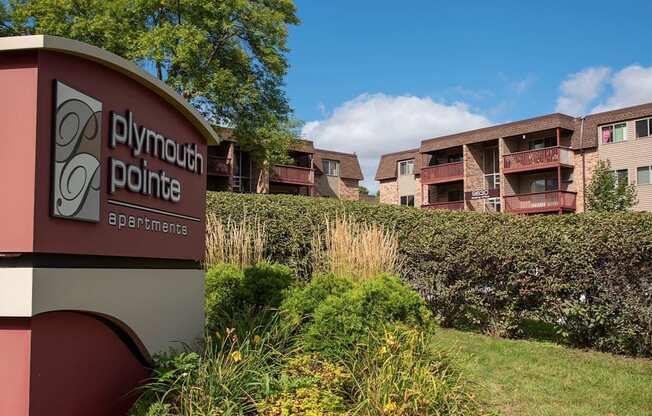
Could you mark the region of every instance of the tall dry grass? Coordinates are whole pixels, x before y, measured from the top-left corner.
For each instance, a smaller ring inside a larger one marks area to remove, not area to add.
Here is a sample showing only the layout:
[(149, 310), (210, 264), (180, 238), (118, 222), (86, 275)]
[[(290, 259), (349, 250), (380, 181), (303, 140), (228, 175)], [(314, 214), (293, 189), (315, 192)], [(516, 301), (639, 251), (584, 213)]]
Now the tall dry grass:
[(356, 222), (345, 216), (326, 220), (325, 232), (317, 231), (313, 232), (312, 245), (313, 268), (316, 273), (328, 273), (357, 280), (364, 280), (384, 272), (395, 274), (399, 269), (398, 237), (395, 231), (385, 229), (379, 225)]
[(250, 218), (246, 216), (239, 222), (234, 221), (229, 217), (224, 223), (215, 213), (208, 213), (206, 221), (206, 246), (205, 267), (209, 268), (214, 265), (222, 263), (241, 268), (257, 264), (265, 260), (266, 247), (265, 226), (257, 217)]

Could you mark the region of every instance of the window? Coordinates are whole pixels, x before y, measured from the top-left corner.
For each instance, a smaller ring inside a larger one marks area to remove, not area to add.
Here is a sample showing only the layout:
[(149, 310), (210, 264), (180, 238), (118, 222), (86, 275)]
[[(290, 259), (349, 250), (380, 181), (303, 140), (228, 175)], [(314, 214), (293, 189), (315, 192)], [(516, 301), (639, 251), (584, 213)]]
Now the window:
[(328, 176), (339, 176), (339, 161), (334, 160), (330, 160), (324, 159), (323, 162), (323, 166), (324, 174)]
[(602, 143), (605, 144), (610, 143), (621, 142), (625, 140), (626, 134), (626, 123), (613, 124), (615, 125), (604, 126), (601, 128), (602, 136)]
[(484, 149), (483, 156), (484, 173), (487, 174), (498, 173), (500, 164), (498, 146), (494, 146)]
[(486, 174), (485, 177), (485, 187), (488, 189), (499, 189), (500, 187), (500, 174), (498, 173), (493, 173), (491, 174)]
[(612, 175), (613, 173), (616, 181), (616, 185), (620, 185), (622, 184), (627, 185), (628, 183), (628, 170), (626, 169), (622, 169), (618, 170), (612, 171)]
[(641, 167), (637, 168), (637, 181), (638, 185), (643, 185), (652, 183), (651, 182), (652, 176), (651, 172), (652, 170), (652, 166), (643, 166), (645, 167)]
[(414, 207), (414, 195), (409, 195), (405, 196), (401, 196), (400, 199), (400, 205)]
[(464, 195), (463, 190), (450, 190), (447, 192), (448, 202), (462, 201), (464, 199)]
[(551, 178), (549, 179), (538, 179), (530, 181), (530, 192), (534, 193), (558, 190), (558, 184), (556, 178)]
[(499, 197), (495, 197), (493, 198), (489, 198), (485, 200), (485, 211), (488, 212), (501, 212), (501, 204), (500, 199)]
[(414, 173), (414, 160), (406, 160), (404, 161), (400, 161), (399, 164), (399, 174), (400, 176), (404, 176), (413, 175)]
[(548, 147), (552, 147), (557, 145), (557, 141), (556, 137), (549, 137), (545, 138), (531, 140), (528, 144), (529, 150), (533, 150), (540, 149)]
[(447, 161), (449, 161), (446, 163), (453, 163), (462, 162), (463, 160), (463, 155), (461, 154), (451, 154), (453, 155), (448, 155)]
[(652, 135), (652, 119), (643, 119), (645, 120), (640, 120), (636, 121), (636, 138), (648, 137)]

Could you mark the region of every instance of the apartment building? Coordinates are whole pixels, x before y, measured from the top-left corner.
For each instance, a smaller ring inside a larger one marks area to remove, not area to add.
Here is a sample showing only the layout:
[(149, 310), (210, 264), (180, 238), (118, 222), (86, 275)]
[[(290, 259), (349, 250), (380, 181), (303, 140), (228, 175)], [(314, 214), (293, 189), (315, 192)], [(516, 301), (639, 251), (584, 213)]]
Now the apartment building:
[(380, 184), (380, 202), (426, 208), (488, 212), (506, 212), (526, 214), (581, 212), (585, 210), (585, 192), (599, 160), (608, 160), (618, 180), (636, 184), (639, 202), (634, 209), (641, 211), (652, 211), (652, 103), (577, 118), (557, 113), (455, 134), (423, 140), (419, 148), (382, 155), (375, 178)]
[(222, 130), (221, 134), (222, 140), (220, 144), (208, 147), (208, 164), (207, 189), (211, 191), (230, 191), (244, 193), (289, 194), (338, 198), (345, 200), (359, 200), (358, 184), (363, 178), (357, 155), (329, 150), (315, 148), (313, 142), (308, 140), (300, 140), (291, 148), (289, 154), (294, 163), (285, 165), (277, 164), (267, 169), (248, 152), (241, 149), (228, 130)]

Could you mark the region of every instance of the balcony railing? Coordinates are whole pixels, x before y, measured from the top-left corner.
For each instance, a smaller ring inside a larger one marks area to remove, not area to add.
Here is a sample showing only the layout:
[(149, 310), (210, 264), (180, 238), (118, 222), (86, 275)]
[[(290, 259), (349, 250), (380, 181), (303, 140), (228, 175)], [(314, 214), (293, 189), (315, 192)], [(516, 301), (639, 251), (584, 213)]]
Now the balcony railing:
[(288, 165), (274, 165), (271, 170), (270, 177), (270, 181), (274, 182), (298, 185), (314, 185), (314, 170), (310, 168)]
[(422, 184), (434, 184), (454, 181), (463, 180), (464, 171), (463, 162), (455, 162), (453, 163), (449, 163), (423, 167), (421, 169), (421, 180)]
[(576, 210), (576, 193), (567, 191), (547, 191), (549, 192), (532, 193), (508, 196), (504, 196), (505, 206), (505, 212), (529, 214), (527, 213), (540, 213), (564, 211), (567, 212)]
[(463, 211), (465, 205), (464, 201), (453, 201), (451, 202), (438, 202), (426, 204), (422, 205), (422, 208), (431, 209), (439, 209), (457, 211)]
[(503, 160), (504, 173), (510, 173), (538, 169), (542, 169), (556, 167), (560, 165), (565, 165), (570, 166), (573, 162), (573, 155), (571, 150), (567, 148), (557, 146), (520, 152), (504, 155)]
[(208, 156), (207, 171), (208, 175), (223, 176), (231, 176), (231, 162), (230, 158), (224, 157), (212, 156)]

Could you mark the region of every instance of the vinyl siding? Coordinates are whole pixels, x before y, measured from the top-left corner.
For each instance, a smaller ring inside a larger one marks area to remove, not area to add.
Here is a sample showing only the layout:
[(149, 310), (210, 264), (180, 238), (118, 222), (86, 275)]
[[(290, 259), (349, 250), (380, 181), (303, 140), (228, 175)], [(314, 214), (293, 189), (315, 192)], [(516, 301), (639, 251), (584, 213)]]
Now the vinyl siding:
[[(612, 170), (628, 169), (629, 183), (635, 183), (637, 179), (637, 168), (643, 166), (648, 166), (652, 165), (652, 137), (641, 138), (637, 139), (635, 136), (635, 120), (626, 121), (627, 126), (625, 135), (626, 140), (622, 142), (603, 144), (601, 138), (601, 128), (603, 125), (598, 126), (597, 132), (599, 145), (599, 156), (600, 160), (609, 160)], [(637, 185), (637, 189), (638, 203), (634, 209), (638, 211), (652, 211), (652, 185)]]

